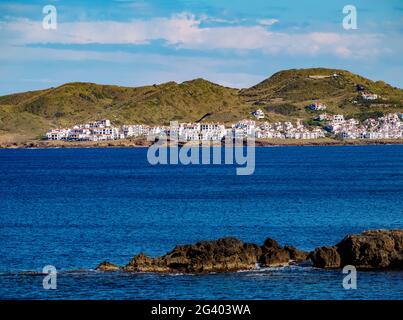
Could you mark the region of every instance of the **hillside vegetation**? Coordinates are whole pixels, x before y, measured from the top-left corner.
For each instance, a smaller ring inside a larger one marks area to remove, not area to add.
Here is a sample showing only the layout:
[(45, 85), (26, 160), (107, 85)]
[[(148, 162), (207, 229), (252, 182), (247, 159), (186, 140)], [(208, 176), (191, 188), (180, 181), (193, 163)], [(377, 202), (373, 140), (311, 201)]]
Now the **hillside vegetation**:
[[(250, 88), (242, 90), (240, 94), (246, 102), (255, 106), (259, 106), (269, 112), (277, 114), (276, 118), (282, 119), (289, 118), (294, 119), (298, 118), (307, 119), (318, 112), (309, 111), (306, 106), (314, 102), (321, 102), (327, 105), (329, 113), (341, 113), (347, 116), (362, 117), (378, 112), (380, 114), (388, 112), (395, 112), (403, 109), (403, 90), (389, 85), (382, 81), (373, 81), (347, 71), (343, 70), (320, 68), (313, 68), (309, 69), (295, 69), (278, 72), (269, 78)], [(371, 102), (360, 100), (357, 85), (362, 86), (366, 91), (380, 95), (380, 99)]]
[[(268, 121), (303, 119), (307, 121), (317, 112), (307, 110), (306, 106), (312, 102), (319, 101), (326, 104), (330, 113), (342, 113), (348, 116), (363, 118), (392, 111), (402, 111), (403, 97), (403, 90), (391, 86), (382, 81), (375, 82), (343, 70), (315, 68), (313, 69), (293, 69), (279, 72), (251, 88), (241, 90), (221, 86), (202, 79), (198, 79), (181, 83), (172, 82), (135, 88), (87, 83), (68, 83), (56, 88), (15, 94), (0, 97), (0, 141), (5, 139), (9, 141), (40, 138), (49, 128), (67, 126), (103, 118), (110, 118), (116, 125), (125, 123), (168, 124), (172, 120), (187, 122), (200, 120), (229, 123), (246, 118), (251, 118), (251, 111), (260, 108), (265, 111)], [(364, 87), (366, 91), (378, 94), (382, 98), (371, 103), (358, 99), (357, 84)], [(330, 76), (323, 78), (316, 78), (320, 76)]]

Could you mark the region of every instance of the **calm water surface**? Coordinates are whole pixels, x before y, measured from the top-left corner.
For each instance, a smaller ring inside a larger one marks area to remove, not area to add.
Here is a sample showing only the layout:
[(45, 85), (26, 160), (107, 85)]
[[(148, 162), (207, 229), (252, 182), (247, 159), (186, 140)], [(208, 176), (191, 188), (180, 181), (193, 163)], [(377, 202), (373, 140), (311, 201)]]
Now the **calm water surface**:
[[(271, 237), (283, 244), (290, 244), (309, 251), (317, 246), (335, 244), (347, 234), (373, 228), (403, 228), (403, 146), (357, 146), (353, 147), (290, 147), (256, 148), (256, 173), (251, 176), (235, 176), (235, 166), (214, 165), (184, 166), (150, 166), (147, 161), (147, 149), (58, 149), (36, 150), (0, 150), (0, 299), (168, 299), (172, 298), (185, 299), (380, 299), (403, 299), (403, 272), (359, 272), (357, 290), (344, 290), (342, 286), (343, 273), (337, 270), (320, 270), (309, 267), (291, 267), (225, 274), (196, 275), (104, 274), (91, 271), (100, 261), (109, 260), (118, 264), (126, 264), (134, 254), (143, 251), (150, 255), (162, 255), (176, 245), (225, 236), (235, 236), (244, 241), (263, 243), (265, 238)], [(41, 271), (42, 267), (51, 264), (59, 270), (57, 290), (44, 290), (42, 285), (43, 276), (20, 274), (24, 271)], [(69, 272), (77, 269), (86, 270), (78, 273)]]

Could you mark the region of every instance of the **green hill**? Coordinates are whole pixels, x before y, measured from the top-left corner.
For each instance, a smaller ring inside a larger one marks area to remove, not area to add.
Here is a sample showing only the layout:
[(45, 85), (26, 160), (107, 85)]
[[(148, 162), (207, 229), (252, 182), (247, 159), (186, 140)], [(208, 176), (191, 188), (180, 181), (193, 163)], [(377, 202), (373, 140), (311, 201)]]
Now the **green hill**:
[[(169, 120), (188, 121), (218, 121), (228, 123), (251, 117), (250, 113), (257, 108), (265, 109), (268, 121), (304, 119), (308, 121), (316, 112), (307, 110), (306, 106), (312, 102), (319, 101), (328, 105), (328, 111), (362, 118), (391, 111), (402, 111), (403, 90), (391, 86), (381, 81), (375, 82), (343, 70), (315, 68), (313, 69), (296, 69), (279, 72), (253, 87), (241, 90), (221, 86), (202, 79), (198, 79), (181, 83), (172, 82), (135, 88), (87, 83), (68, 83), (56, 88), (15, 94), (0, 97), (0, 139), (17, 140), (25, 140), (41, 137), (50, 127), (68, 126), (102, 118), (109, 118), (116, 124), (130, 123), (169, 124)], [(381, 98), (373, 102), (361, 101), (356, 85), (362, 86), (367, 91), (378, 94)]]
[[(281, 119), (290, 118), (300, 118), (307, 119), (311, 117), (314, 112), (307, 110), (306, 106), (314, 102), (324, 102), (328, 107), (327, 111), (331, 113), (341, 113), (348, 116), (365, 117), (365, 114), (395, 112), (403, 109), (403, 90), (389, 85), (382, 81), (375, 82), (344, 70), (320, 68), (312, 68), (310, 69), (295, 69), (278, 72), (269, 78), (250, 88), (242, 90), (240, 94), (247, 103), (264, 108), (272, 117)], [(357, 89), (357, 85), (363, 87), (365, 91), (380, 95), (380, 99), (370, 102), (362, 100)]]

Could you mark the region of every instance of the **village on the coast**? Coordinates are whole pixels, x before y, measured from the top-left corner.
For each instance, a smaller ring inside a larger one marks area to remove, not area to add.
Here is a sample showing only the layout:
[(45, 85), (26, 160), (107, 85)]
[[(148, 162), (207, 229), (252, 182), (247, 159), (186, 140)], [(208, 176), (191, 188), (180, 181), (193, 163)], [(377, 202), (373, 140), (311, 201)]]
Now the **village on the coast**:
[[(54, 128), (49, 130), (44, 138), (48, 140), (83, 141), (89, 141), (93, 142), (134, 138), (154, 138), (163, 136), (182, 141), (221, 141), (225, 138), (244, 139), (250, 137), (258, 139), (303, 139), (308, 140), (325, 138), (361, 140), (366, 139), (403, 139), (403, 113), (399, 112), (381, 114), (377, 117), (369, 117), (361, 121), (355, 118), (327, 111), (327, 105), (320, 101), (316, 101), (304, 107), (313, 114), (309, 122), (301, 120), (269, 122), (263, 110), (257, 109), (251, 112), (248, 119), (244, 119), (234, 123), (202, 122), (185, 123), (171, 122), (169, 126), (165, 125), (132, 124), (114, 125), (110, 119), (104, 119), (81, 124), (77, 124), (70, 128)], [(359, 94), (351, 103), (365, 102), (370, 103), (383, 99), (380, 95), (367, 91), (364, 86), (357, 84), (356, 89)], [(329, 75), (309, 75), (310, 79), (338, 78), (339, 74)]]
[[(174, 136), (183, 141), (220, 141), (226, 137), (240, 138), (254, 137), (258, 139), (318, 139), (326, 137), (345, 139), (403, 139), (403, 113), (390, 113), (378, 118), (369, 118), (362, 122), (353, 118), (347, 118), (341, 114), (329, 114), (324, 112), (313, 118), (318, 123), (323, 125), (312, 127), (305, 126), (301, 120), (294, 123), (289, 121), (272, 123), (264, 121), (265, 115), (263, 111), (259, 109), (251, 113), (256, 119), (245, 119), (229, 125), (218, 123), (176, 123), (169, 126), (159, 125), (152, 126), (143, 124), (130, 124), (117, 126), (113, 125), (111, 121), (107, 119), (76, 125), (70, 128), (57, 128), (49, 130), (44, 137), (49, 140), (88, 141), (101, 141), (153, 136)], [(325, 110), (326, 106), (316, 103), (308, 107), (317, 110)]]

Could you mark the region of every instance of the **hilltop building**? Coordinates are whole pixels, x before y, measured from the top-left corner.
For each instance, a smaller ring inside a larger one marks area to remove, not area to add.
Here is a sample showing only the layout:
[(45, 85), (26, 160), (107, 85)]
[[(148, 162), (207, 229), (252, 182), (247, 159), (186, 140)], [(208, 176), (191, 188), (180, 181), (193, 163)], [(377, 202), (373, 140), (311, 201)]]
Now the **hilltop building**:
[(264, 113), (261, 109), (257, 109), (256, 111), (252, 112), (252, 116), (253, 115), (258, 119), (263, 119), (265, 118), (265, 114)]
[(316, 102), (314, 103), (309, 105), (308, 108), (311, 110), (318, 111), (322, 111), (327, 109), (327, 106), (321, 103), (316, 103)]
[(365, 100), (376, 100), (380, 97), (376, 94), (369, 93), (365, 92), (361, 92), (361, 97)]
[(315, 79), (317, 80), (329, 78), (335, 78), (339, 77), (339, 74), (335, 73), (334, 74), (326, 75), (309, 75), (308, 77), (311, 79)]

